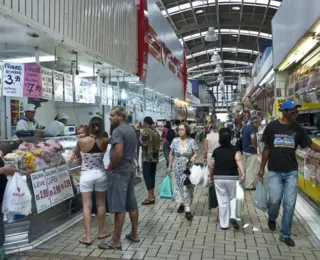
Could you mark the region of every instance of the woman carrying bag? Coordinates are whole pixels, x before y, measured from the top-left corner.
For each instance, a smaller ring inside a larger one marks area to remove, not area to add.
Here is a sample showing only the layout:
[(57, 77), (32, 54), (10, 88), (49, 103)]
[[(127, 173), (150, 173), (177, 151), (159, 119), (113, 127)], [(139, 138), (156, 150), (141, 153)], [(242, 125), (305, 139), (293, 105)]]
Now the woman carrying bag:
[(229, 223), (232, 224), (234, 229), (238, 230), (239, 226), (236, 220), (236, 202), (237, 182), (243, 183), (245, 179), (245, 173), (240, 152), (239, 149), (231, 144), (232, 136), (232, 131), (227, 128), (222, 128), (219, 132), (219, 140), (220, 146), (213, 151), (212, 158), (210, 165), (210, 176), (211, 182), (214, 182), (217, 197), (219, 206), (219, 216), (221, 229), (225, 230), (229, 228)]
[(172, 141), (171, 148), (169, 159), (169, 163), (168, 174), (173, 170), (172, 185), (176, 202), (181, 203), (178, 209), (178, 213), (182, 213), (185, 212), (185, 216), (188, 220), (192, 220), (193, 216), (190, 211), (190, 206), (192, 202), (194, 194), (194, 187), (191, 183), (185, 186), (185, 182), (188, 176), (185, 174), (187, 166), (190, 162), (194, 163), (196, 161), (198, 154), (198, 147), (196, 142), (194, 139), (190, 138), (191, 130), (187, 123), (183, 123), (178, 126), (179, 136)]

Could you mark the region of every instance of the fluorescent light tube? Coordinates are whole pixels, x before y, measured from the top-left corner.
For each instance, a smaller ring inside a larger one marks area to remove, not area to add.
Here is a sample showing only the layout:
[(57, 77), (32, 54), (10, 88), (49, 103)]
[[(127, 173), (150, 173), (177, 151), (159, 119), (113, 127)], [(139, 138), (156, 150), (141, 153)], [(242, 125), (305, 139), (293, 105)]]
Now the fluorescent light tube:
[[(36, 63), (36, 58), (34, 57), (27, 57), (23, 58), (18, 58), (3, 60), (4, 62), (21, 63)], [(40, 62), (48, 62), (53, 61), (55, 60), (55, 56), (40, 56), (39, 59)]]

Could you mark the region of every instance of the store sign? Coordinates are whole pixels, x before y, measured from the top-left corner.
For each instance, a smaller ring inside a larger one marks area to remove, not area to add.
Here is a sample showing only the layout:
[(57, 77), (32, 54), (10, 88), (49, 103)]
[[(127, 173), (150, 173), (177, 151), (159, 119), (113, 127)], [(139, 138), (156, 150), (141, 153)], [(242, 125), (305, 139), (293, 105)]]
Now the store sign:
[(50, 208), (51, 207), (51, 203), (50, 199), (47, 185), (45, 175), (43, 171), (39, 171), (41, 172), (35, 172), (30, 175), (34, 194), (35, 201), (36, 203), (37, 213), (40, 213)]
[(68, 74), (64, 74), (64, 98), (65, 102), (73, 102), (73, 76)]
[(64, 75), (65, 74), (54, 71), (53, 73), (53, 77), (54, 95), (54, 100), (57, 101), (63, 101), (64, 97)]
[(53, 71), (45, 68), (42, 68), (42, 88), (43, 92), (42, 93), (42, 97), (43, 99), (52, 100), (53, 94)]
[(8, 63), (4, 63), (3, 78), (3, 96), (22, 97), (23, 95), (23, 90), (24, 70), (24, 65), (22, 64)]
[(2, 92), (3, 80), (3, 64), (4, 66), (3, 62), (0, 62), (0, 98), (2, 96)]
[(38, 65), (26, 64), (24, 66), (24, 79), (23, 96), (25, 97), (42, 98), (43, 94), (42, 81), (41, 68), (42, 67)]
[(107, 85), (103, 83), (101, 83), (101, 105), (108, 105), (108, 101), (107, 90)]
[(80, 78), (78, 77), (75, 83), (76, 103), (89, 103), (88, 92), (89, 85), (89, 81), (85, 79)]

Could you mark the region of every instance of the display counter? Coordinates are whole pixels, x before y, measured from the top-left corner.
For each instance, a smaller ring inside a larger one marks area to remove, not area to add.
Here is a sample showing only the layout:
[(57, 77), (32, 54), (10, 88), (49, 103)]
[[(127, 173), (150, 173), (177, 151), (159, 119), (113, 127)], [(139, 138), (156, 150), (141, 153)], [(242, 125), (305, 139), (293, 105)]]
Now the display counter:
[[(30, 139), (11, 141), (4, 141), (0, 142), (0, 150), (3, 151), (6, 164), (15, 164), (19, 169), (20, 173), (26, 181), (32, 195), (32, 214), (21, 218), (9, 219), (5, 218), (5, 232), (6, 236), (5, 249), (9, 251), (24, 247), (51, 231), (82, 212), (82, 206), (81, 197), (78, 192), (76, 180), (80, 169), (80, 164), (74, 160), (72, 163), (66, 163), (66, 159), (76, 144), (78, 138), (74, 136), (64, 137), (49, 138), (58, 142), (61, 146), (50, 159), (41, 156), (45, 156), (45, 154), (41, 153), (41, 149), (37, 150), (32, 150), (32, 154), (39, 154), (40, 158), (38, 156), (36, 162), (41, 164), (34, 165), (31, 161), (35, 159), (28, 154), (23, 155), (25, 156), (17, 160), (12, 152), (24, 146), (24, 142), (45, 144), (49, 140), (41, 139)], [(47, 164), (41, 166), (42, 157)]]
[[(310, 148), (304, 149), (300, 149), (298, 148), (296, 152), (299, 167), (298, 172), (298, 183), (299, 189), (316, 207), (320, 212), (320, 154), (313, 152)], [(319, 142), (319, 139), (313, 139), (314, 142)]]

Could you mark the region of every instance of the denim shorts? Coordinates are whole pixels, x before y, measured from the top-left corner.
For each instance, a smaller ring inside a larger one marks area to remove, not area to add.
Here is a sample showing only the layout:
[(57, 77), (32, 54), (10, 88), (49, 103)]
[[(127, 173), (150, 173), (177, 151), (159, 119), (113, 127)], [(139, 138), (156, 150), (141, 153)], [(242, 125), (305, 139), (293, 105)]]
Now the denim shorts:
[(135, 173), (123, 172), (118, 172), (114, 173), (107, 173), (107, 192), (108, 206), (110, 213), (118, 213), (129, 212), (137, 210), (138, 206), (135, 194), (134, 187), (134, 179)]

